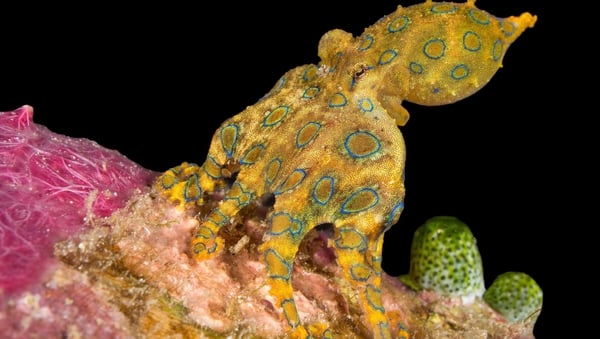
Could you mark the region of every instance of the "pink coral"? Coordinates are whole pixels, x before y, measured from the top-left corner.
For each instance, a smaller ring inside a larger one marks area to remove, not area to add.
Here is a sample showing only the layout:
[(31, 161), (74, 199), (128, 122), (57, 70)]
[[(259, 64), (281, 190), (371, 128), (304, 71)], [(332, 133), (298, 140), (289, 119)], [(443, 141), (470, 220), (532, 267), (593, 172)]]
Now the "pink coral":
[(118, 152), (103, 148), (94, 141), (63, 136), (52, 132), (43, 126), (33, 123), (33, 110), (31, 106), (24, 106), (14, 111), (0, 113), (0, 302), (4, 296), (26, 288), (43, 275), (51, 261), (53, 243), (73, 234), (83, 227), (89, 217), (105, 217), (124, 205), (133, 191), (146, 185), (155, 177), (155, 173), (137, 165)]

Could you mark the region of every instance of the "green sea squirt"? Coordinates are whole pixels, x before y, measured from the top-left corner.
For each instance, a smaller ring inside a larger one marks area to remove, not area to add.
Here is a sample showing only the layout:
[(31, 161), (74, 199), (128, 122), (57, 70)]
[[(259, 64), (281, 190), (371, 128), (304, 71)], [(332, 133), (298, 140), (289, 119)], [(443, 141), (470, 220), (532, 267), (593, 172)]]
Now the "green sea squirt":
[(410, 270), (408, 274), (399, 277), (403, 283), (415, 290), (430, 290), (438, 293), (443, 296), (454, 297), (460, 297), (464, 303), (469, 303), (482, 296), (485, 290), (482, 262), (475, 238), (467, 225), (455, 217), (447, 216), (437, 216), (428, 220), (415, 231), (411, 249)]

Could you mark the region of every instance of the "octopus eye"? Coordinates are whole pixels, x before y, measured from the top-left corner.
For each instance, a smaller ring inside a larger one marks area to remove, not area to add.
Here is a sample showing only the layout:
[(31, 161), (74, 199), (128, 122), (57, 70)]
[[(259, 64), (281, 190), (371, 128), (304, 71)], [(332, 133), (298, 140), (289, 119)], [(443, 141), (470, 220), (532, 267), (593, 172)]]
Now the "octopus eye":
[(354, 81), (356, 81), (364, 77), (368, 70), (368, 66), (363, 63), (359, 63), (355, 65), (354, 66), (351, 72), (351, 75)]

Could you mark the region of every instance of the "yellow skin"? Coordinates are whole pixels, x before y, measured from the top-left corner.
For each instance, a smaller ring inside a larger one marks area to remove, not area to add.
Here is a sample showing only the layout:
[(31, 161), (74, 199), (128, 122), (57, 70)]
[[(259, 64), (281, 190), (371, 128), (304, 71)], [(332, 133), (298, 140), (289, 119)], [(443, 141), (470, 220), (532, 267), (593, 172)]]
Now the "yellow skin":
[[(157, 188), (182, 206), (203, 206), (217, 192), (224, 191), (224, 199), (206, 215), (199, 215), (200, 224), (192, 236), (192, 251), (199, 261), (218, 255), (224, 243), (218, 235), (219, 229), (253, 201), (273, 196), (275, 202), (268, 216), (269, 227), (260, 248), (267, 270), (267, 285), (290, 329), (288, 337), (305, 338), (309, 335), (296, 310), (291, 282), (292, 266), (300, 244), (305, 235), (318, 224), (333, 224), (335, 235), (330, 244), (335, 250), (343, 276), (351, 288), (347, 300), (360, 306), (374, 338), (391, 338), (391, 332), (400, 337), (408, 334), (390, 330), (380, 294), (381, 258), (384, 231), (396, 223), (403, 208), (404, 190), (405, 144), (399, 128), (408, 121), (408, 112), (400, 105), (403, 100), (425, 105), (440, 105), (455, 102), (470, 95), (486, 84), (501, 65), (501, 61), (508, 46), (528, 27), (534, 26), (536, 18), (528, 13), (500, 20), (476, 8), (473, 0), (462, 3), (437, 3), (431, 1), (397, 10), (368, 28), (357, 38), (341, 30), (333, 30), (325, 34), (319, 44), (320, 65), (304, 65), (287, 72), (270, 92), (254, 105), (224, 122), (213, 137), (207, 159), (202, 166), (185, 163), (164, 173), (157, 182)], [(331, 336), (330, 331), (321, 329), (313, 336)]]

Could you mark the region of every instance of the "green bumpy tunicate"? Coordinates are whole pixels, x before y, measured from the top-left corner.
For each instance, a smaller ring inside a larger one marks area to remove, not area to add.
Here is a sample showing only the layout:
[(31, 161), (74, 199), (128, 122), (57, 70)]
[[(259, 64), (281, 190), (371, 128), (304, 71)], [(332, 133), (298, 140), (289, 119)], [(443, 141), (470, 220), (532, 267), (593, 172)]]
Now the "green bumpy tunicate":
[(524, 273), (518, 272), (507, 272), (498, 276), (483, 295), (483, 298), (487, 304), (505, 317), (510, 323), (517, 323), (530, 321), (534, 322), (536, 321), (542, 306), (543, 296), (542, 290), (533, 278)]
[(410, 270), (408, 274), (399, 277), (404, 284), (417, 291), (426, 290), (434, 291), (444, 296), (453, 297), (460, 297), (465, 302), (471, 302), (476, 298), (480, 298), (485, 290), (481, 257), (476, 244), (476, 240), (467, 225), (454, 217), (446, 216), (438, 216), (428, 220), (415, 231), (411, 249)]

